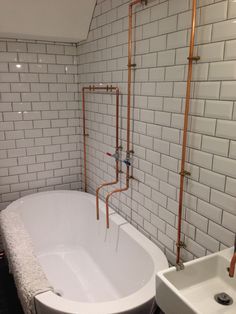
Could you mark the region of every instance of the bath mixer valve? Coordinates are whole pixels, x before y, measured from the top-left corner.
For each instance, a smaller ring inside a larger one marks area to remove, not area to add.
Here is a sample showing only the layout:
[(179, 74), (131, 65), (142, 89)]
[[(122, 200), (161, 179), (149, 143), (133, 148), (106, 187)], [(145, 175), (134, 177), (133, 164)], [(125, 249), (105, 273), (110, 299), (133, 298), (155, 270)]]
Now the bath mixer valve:
[(116, 151), (114, 154), (112, 154), (108, 152), (106, 154), (107, 156), (115, 158), (116, 161), (121, 161), (120, 154), (120, 148), (117, 150)]

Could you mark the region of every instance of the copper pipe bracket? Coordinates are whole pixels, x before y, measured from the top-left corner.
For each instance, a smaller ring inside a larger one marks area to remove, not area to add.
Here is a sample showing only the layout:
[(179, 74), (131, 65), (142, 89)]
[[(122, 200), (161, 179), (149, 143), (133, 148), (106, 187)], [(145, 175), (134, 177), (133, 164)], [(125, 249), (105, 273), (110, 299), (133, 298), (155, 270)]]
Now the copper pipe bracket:
[(185, 170), (178, 173), (180, 174), (180, 175), (185, 177), (186, 176), (191, 176), (191, 173)]
[(129, 179), (132, 180), (139, 182), (140, 182), (138, 179), (131, 175), (130, 177), (129, 175)]
[(129, 68), (133, 68), (137, 66), (137, 64), (135, 63), (131, 64), (127, 64), (128, 69)]
[(200, 60), (200, 56), (195, 56), (191, 57), (186, 58), (190, 61), (196, 61), (196, 62)]
[(185, 267), (183, 263), (182, 262), (178, 262), (180, 263), (176, 264), (176, 270), (179, 271), (184, 270)]
[(176, 247), (179, 248), (186, 248), (187, 247), (185, 243), (183, 241), (179, 241), (181, 242), (176, 243)]

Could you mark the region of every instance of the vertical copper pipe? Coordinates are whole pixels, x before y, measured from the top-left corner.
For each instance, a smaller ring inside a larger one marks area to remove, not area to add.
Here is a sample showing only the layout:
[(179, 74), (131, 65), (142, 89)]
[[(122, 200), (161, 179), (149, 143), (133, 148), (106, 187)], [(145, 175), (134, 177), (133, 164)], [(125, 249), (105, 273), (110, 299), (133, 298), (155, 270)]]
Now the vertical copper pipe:
[(192, 70), (193, 61), (194, 57), (193, 55), (194, 49), (195, 29), (196, 23), (196, 0), (193, 0), (192, 17), (192, 23), (191, 34), (189, 54), (188, 61), (189, 59), (188, 68), (187, 86), (186, 95), (186, 99), (184, 119), (183, 139), (182, 148), (182, 156), (181, 165), (180, 180), (179, 203), (178, 221), (177, 244), (177, 251), (176, 264), (178, 265), (180, 262), (181, 239), (181, 223), (182, 219), (183, 197), (184, 184), (185, 172), (186, 150), (187, 141), (188, 119), (189, 115), (189, 111), (191, 92)]
[[(96, 210), (97, 220), (99, 220), (99, 192), (101, 188), (112, 185), (117, 184), (119, 180), (119, 161), (120, 160), (116, 159), (116, 178), (114, 181), (110, 182), (106, 182), (102, 184), (97, 188), (96, 193)], [(118, 88), (116, 88), (116, 145), (115, 150), (117, 155), (119, 152), (119, 100), (120, 92)]]
[(86, 128), (85, 111), (85, 88), (83, 88), (82, 91), (82, 104), (83, 120), (83, 139), (84, 153), (83, 151), (84, 157), (84, 191), (87, 192), (87, 177), (86, 160)]
[[(143, 2), (147, 3), (147, 1), (139, 0), (133, 0), (129, 5), (129, 20), (128, 41), (128, 72), (127, 93), (127, 144), (126, 153), (128, 157), (130, 154), (130, 130), (131, 108), (131, 90), (132, 70), (132, 29), (133, 21), (132, 16), (133, 18), (133, 7), (134, 5), (139, 4)], [(121, 189), (117, 189), (109, 193), (106, 198), (106, 223), (108, 229), (109, 227), (109, 200), (112, 195), (119, 192), (123, 192), (128, 190), (129, 188), (130, 172), (130, 165), (126, 163), (126, 185), (125, 187)]]

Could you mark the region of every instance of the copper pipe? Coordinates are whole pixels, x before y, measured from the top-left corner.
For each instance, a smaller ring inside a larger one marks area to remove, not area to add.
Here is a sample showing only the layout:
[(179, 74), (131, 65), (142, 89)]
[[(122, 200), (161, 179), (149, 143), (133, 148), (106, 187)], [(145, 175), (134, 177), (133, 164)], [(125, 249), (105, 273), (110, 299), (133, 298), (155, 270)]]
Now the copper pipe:
[(83, 151), (84, 157), (84, 191), (87, 192), (87, 157), (86, 142), (86, 138), (88, 135), (86, 133), (86, 126), (85, 107), (85, 91), (91, 92), (95, 92), (97, 90), (103, 90), (107, 92), (117, 90), (117, 88), (111, 85), (101, 86), (90, 85), (86, 87), (83, 87), (82, 90), (82, 103), (83, 121), (83, 143), (84, 153)]
[(192, 17), (192, 23), (191, 34), (189, 54), (188, 61), (189, 59), (188, 66), (188, 73), (187, 82), (186, 99), (184, 119), (183, 139), (182, 150), (182, 156), (181, 165), (180, 180), (179, 203), (178, 222), (177, 245), (177, 251), (176, 264), (180, 266), (180, 252), (182, 246), (183, 248), (183, 244), (181, 241), (181, 226), (182, 216), (183, 200), (184, 178), (187, 173), (185, 170), (186, 153), (187, 139), (188, 122), (190, 102), (191, 92), (192, 70), (193, 60), (197, 60), (198, 58), (193, 56), (194, 50), (195, 31), (196, 21), (196, 0), (193, 0)]
[[(126, 151), (127, 157), (130, 156), (130, 130), (131, 108), (131, 88), (132, 72), (132, 68), (134, 65), (132, 63), (132, 40), (133, 10), (133, 6), (137, 4), (140, 4), (144, 2), (147, 4), (147, 1), (139, 0), (133, 0), (129, 5), (129, 20), (128, 41), (128, 72), (127, 93), (127, 146)], [(108, 229), (109, 227), (109, 200), (110, 198), (113, 194), (123, 192), (128, 190), (129, 188), (130, 172), (130, 164), (126, 163), (126, 184), (125, 188), (117, 189), (109, 193), (106, 198), (106, 223)]]
[(229, 275), (230, 277), (234, 277), (235, 271), (236, 257), (236, 252), (235, 252), (231, 260), (231, 261), (229, 269)]
[(84, 191), (87, 192), (87, 177), (86, 160), (86, 128), (85, 109), (85, 88), (86, 90), (85, 86), (82, 90), (82, 103), (83, 119), (83, 136), (84, 156)]
[[(99, 220), (99, 192), (101, 188), (112, 185), (117, 184), (119, 180), (119, 161), (117, 158), (119, 156), (116, 156), (116, 179), (114, 181), (110, 182), (105, 182), (98, 187), (96, 191), (96, 208), (97, 220)], [(119, 154), (119, 114), (119, 98), (120, 92), (118, 88), (116, 88), (116, 144), (115, 151), (116, 149), (116, 154)]]

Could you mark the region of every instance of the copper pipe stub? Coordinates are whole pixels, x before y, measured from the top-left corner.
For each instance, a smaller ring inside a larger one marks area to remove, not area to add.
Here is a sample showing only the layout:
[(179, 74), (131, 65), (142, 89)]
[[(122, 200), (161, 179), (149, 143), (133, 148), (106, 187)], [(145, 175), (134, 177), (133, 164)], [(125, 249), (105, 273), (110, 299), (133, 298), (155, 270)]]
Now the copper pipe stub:
[(178, 262), (180, 263), (176, 264), (176, 270), (179, 271), (184, 270), (184, 264), (182, 262)]

